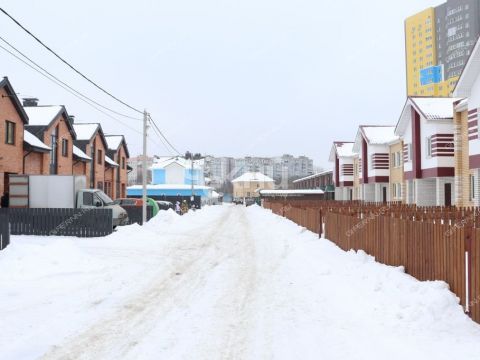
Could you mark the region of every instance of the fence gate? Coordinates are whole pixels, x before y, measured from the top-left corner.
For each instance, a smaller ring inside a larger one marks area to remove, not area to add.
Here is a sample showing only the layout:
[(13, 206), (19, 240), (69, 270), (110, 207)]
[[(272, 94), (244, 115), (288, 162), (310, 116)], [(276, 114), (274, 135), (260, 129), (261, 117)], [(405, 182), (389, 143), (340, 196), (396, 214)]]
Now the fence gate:
[(10, 240), (9, 221), (8, 215), (4, 214), (0, 214), (0, 250), (2, 250), (8, 245), (9, 245)]

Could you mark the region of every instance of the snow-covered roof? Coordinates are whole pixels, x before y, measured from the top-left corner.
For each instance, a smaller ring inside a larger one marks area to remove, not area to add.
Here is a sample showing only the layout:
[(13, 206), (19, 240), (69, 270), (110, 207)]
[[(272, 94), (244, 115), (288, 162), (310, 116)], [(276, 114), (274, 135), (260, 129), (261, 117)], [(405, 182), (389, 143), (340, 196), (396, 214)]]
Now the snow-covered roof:
[(113, 150), (117, 150), (122, 142), (123, 138), (123, 136), (121, 135), (105, 135), (105, 138), (107, 142), (108, 148), (108, 149)]
[(411, 119), (411, 110), (412, 106), (424, 119), (431, 121), (438, 120), (453, 120), (454, 104), (463, 98), (443, 97), (408, 97), (395, 130), (395, 134), (401, 136), (404, 134), (407, 125)]
[(331, 173), (333, 173), (333, 170), (328, 170), (324, 171), (298, 179), (293, 181), (293, 183), (298, 183), (298, 182), (311, 179), (321, 176)]
[(354, 157), (357, 155), (353, 150), (354, 143), (352, 142), (335, 141), (332, 146), (332, 147), (329, 159), (331, 162), (335, 161), (335, 155), (338, 155), (338, 157)]
[(361, 128), (369, 144), (385, 144), (389, 143), (398, 139), (398, 136), (394, 134), (395, 126), (362, 126)]
[(63, 106), (57, 105), (51, 105), (45, 106), (31, 106), (23, 107), (28, 117), (29, 121), (28, 125), (35, 126), (46, 126), (50, 124), (63, 109)]
[(90, 157), (84, 152), (79, 148), (77, 146), (73, 145), (73, 154), (77, 157), (81, 159), (90, 161), (93, 159)]
[(106, 156), (105, 157), (105, 162), (111, 166), (116, 167), (120, 166), (119, 165), (119, 164), (112, 160), (110, 157)]
[(220, 196), (220, 194), (214, 190), (212, 190), (211, 197), (214, 198), (219, 198)]
[(294, 196), (313, 195), (320, 195), (324, 194), (324, 191), (319, 189), (308, 189), (304, 190), (296, 189), (294, 190), (260, 190), (258, 191), (260, 195), (265, 196)]
[[(191, 160), (188, 160), (182, 157), (166, 157), (168, 158), (163, 158), (157, 159), (153, 165), (152, 165), (151, 169), (163, 169), (168, 166), (174, 163), (176, 163), (185, 168), (186, 168), (190, 169), (192, 165)], [(204, 159), (199, 159), (201, 160), (194, 160), (194, 161), (193, 165), (194, 169), (201, 169), (204, 164)]]
[(248, 172), (233, 180), (232, 183), (239, 182), (273, 182), (275, 181), (271, 178), (259, 172)]
[(439, 98), (431, 97), (412, 97), (411, 99), (417, 107), (427, 120), (444, 119), (453, 119), (453, 103), (457, 101), (461, 100), (461, 98), (445, 98), (437, 97)]
[(353, 149), (356, 153), (360, 153), (362, 145), (363, 138), (371, 145), (387, 145), (399, 139), (399, 136), (395, 135), (395, 126), (373, 125), (361, 125), (358, 129)]
[(50, 150), (52, 149), (41, 141), (35, 136), (28, 131), (26, 130), (24, 130), (24, 142), (35, 148), (46, 150)]
[(76, 140), (84, 141), (88, 141), (92, 139), (92, 138), (96, 132), (99, 126), (99, 124), (91, 123), (84, 123), (86, 124), (78, 123), (73, 124), (73, 125), (76, 135)]

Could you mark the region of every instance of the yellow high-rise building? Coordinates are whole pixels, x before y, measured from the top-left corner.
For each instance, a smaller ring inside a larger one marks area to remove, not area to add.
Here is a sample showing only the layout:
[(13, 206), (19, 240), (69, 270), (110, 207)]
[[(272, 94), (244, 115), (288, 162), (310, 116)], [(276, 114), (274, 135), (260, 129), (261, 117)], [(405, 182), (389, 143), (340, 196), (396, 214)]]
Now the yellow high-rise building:
[(435, 7), (428, 8), (410, 17), (405, 20), (405, 43), (406, 65), (407, 96), (449, 96), (453, 90), (474, 45), (480, 34), (480, 0), (449, 0)]
[(449, 88), (444, 81), (435, 83), (434, 82), (426, 83), (421, 81), (421, 71), (434, 71), (432, 67), (437, 66), (436, 41), (435, 9), (432, 7), (421, 12), (406, 19), (405, 24), (406, 69), (407, 83), (407, 92), (409, 96), (448, 96), (449, 92)]

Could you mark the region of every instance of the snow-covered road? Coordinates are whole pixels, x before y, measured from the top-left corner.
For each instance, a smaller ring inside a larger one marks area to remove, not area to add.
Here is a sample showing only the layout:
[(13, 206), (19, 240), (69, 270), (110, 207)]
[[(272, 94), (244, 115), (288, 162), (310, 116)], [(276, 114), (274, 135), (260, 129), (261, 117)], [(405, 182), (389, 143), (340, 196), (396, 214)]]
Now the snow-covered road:
[(88, 239), (14, 237), (12, 245), (0, 255), (0, 359), (322, 359), (480, 359), (480, 327), (467, 318), (443, 282), (420, 282), (403, 273), (401, 269), (380, 265), (363, 253), (343, 252), (330, 242), (258, 207), (216, 206), (181, 217), (164, 211), (143, 228), (136, 225), (124, 228), (106, 239)]

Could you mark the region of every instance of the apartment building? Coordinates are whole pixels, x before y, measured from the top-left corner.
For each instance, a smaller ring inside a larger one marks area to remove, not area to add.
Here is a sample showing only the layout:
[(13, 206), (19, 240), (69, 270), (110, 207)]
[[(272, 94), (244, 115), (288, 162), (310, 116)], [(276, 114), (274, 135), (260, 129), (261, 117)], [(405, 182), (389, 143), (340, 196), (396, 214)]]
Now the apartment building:
[(412, 96), (448, 96), (453, 90), (480, 33), (480, 0), (449, 0), (436, 7), (430, 7), (410, 17), (405, 20), (405, 39), (407, 86), (407, 95)]

